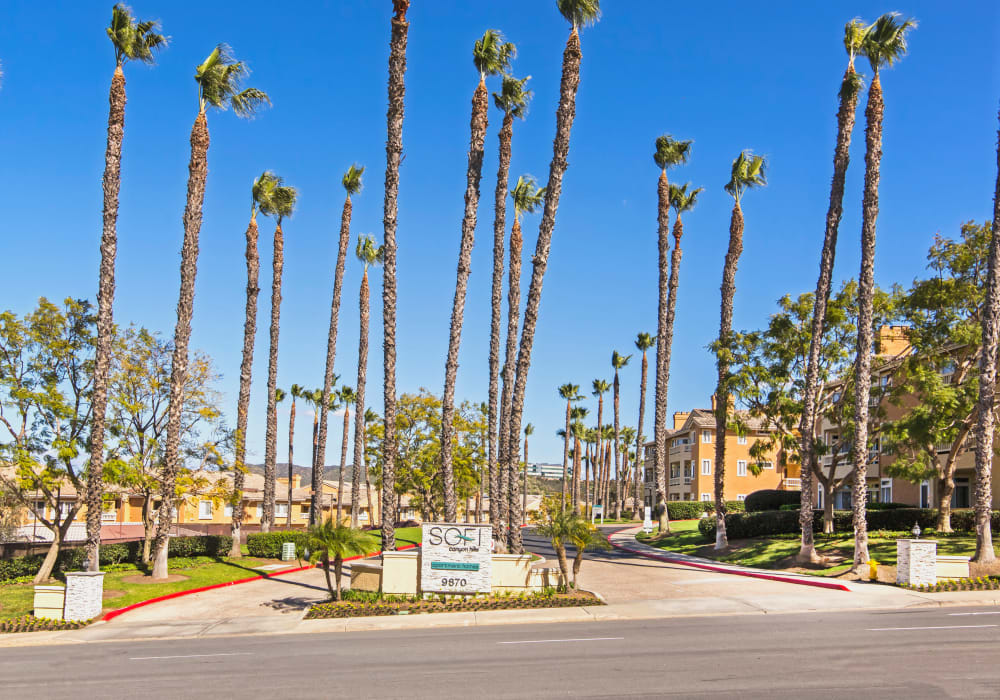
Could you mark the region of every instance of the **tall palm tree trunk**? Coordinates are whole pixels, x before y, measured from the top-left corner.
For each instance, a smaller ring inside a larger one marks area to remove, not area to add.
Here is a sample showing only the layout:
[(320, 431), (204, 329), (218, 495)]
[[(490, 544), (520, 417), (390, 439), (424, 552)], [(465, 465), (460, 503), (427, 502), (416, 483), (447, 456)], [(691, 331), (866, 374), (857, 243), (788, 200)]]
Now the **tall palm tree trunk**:
[(853, 522), (855, 539), (853, 565), (858, 570), (869, 560), (866, 512), (867, 492), (868, 431), (872, 344), (874, 335), (873, 320), (874, 259), (879, 198), (878, 192), (882, 149), (882, 125), (884, 105), (878, 72), (876, 68), (869, 90), (866, 111), (866, 160), (861, 245), (861, 261), (858, 286), (859, 311), (855, 365), (855, 394), (854, 398), (855, 428), (852, 447), (856, 465), (852, 495)]
[(181, 464), (180, 447), (183, 396), (188, 370), (188, 355), (194, 299), (194, 285), (197, 271), (198, 241), (201, 226), (207, 174), (207, 155), (210, 141), (205, 112), (200, 111), (194, 123), (190, 139), (191, 149), (185, 211), (183, 216), (184, 238), (181, 254), (181, 280), (174, 338), (164, 464), (164, 476), (161, 489), (161, 503), (158, 515), (158, 527), (154, 545), (154, 562), (152, 579), (165, 579), (168, 575), (168, 539), (172, 518), (172, 507), (175, 500), (176, 477)]
[(800, 422), (801, 446), (801, 476), (800, 519), (801, 539), (800, 550), (796, 558), (801, 563), (811, 563), (820, 560), (815, 550), (813, 535), (814, 488), (813, 476), (817, 461), (814, 442), (816, 432), (819, 383), (819, 360), (827, 305), (829, 300), (839, 226), (843, 210), (843, 200), (846, 174), (849, 163), (849, 152), (859, 94), (854, 66), (850, 63), (842, 80), (837, 118), (838, 130), (834, 156), (834, 167), (819, 274), (814, 301), (811, 335), (803, 400), (803, 414)]
[(354, 449), (352, 479), (351, 512), (351, 527), (357, 527), (359, 516), (359, 500), (361, 472), (364, 461), (364, 442), (365, 434), (364, 423), (366, 379), (367, 375), (369, 320), (370, 313), (369, 302), (369, 283), (366, 269), (361, 282), (359, 310), (360, 324), (354, 435)]
[(288, 452), (287, 479), (287, 504), (286, 525), (290, 528), (292, 525), (292, 507), (293, 485), (293, 464), (294, 430), (296, 411), (296, 398), (293, 394), (290, 410), (289, 421)]
[(645, 415), (646, 392), (648, 372), (648, 363), (646, 350), (642, 350), (640, 388), (640, 398), (636, 444), (635, 482), (634, 487), (634, 512), (638, 518), (640, 504), (644, 504), (643, 491), (643, 478), (644, 458), (643, 431)]
[(597, 430), (597, 445), (598, 471), (596, 484), (598, 490), (596, 496), (602, 507), (605, 503), (603, 497), (603, 485), (604, 481), (603, 476), (604, 451), (603, 438), (603, 395), (599, 395)]
[[(683, 225), (679, 212), (673, 226), (674, 247), (671, 253), (671, 261), (668, 285), (666, 319), (666, 330), (662, 355), (659, 354), (660, 347), (658, 343), (658, 358), (662, 361), (662, 368), (658, 368), (657, 383), (662, 369), (664, 400), (664, 422), (666, 418), (666, 399), (669, 385), (673, 338), (679, 282), (679, 272), (682, 255), (681, 241), (683, 234)], [(664, 430), (663, 449), (663, 483), (666, 484), (666, 473), (668, 466), (668, 451)], [(667, 523), (664, 531), (670, 532), (669, 515), (666, 500), (666, 490), (664, 489), (663, 512), (660, 517)]]
[(245, 476), (246, 440), (250, 395), (252, 384), (252, 374), (259, 288), (259, 270), (258, 229), (255, 210), (246, 231), (246, 256), (247, 278), (244, 331), (238, 400), (232, 499), (231, 534), (233, 541), (229, 557), (238, 558), (242, 556), (241, 548), (243, 513), (243, 489)]
[[(522, 425), (524, 401), (535, 331), (537, 327), (543, 282), (551, 247), (552, 235), (560, 197), (563, 177), (568, 164), (567, 160), (572, 126), (575, 116), (575, 100), (580, 78), (579, 73), (582, 56), (578, 31), (575, 26), (569, 37), (564, 51), (559, 103), (556, 118), (556, 133), (553, 145), (553, 153), (538, 236), (521, 337), (512, 405), (510, 433), (507, 437), (515, 454)], [(511, 551), (518, 554), (522, 551), (521, 533), (519, 529), (509, 537)]]
[(991, 481), (994, 429), (994, 408), (996, 401), (996, 391), (998, 346), (1000, 339), (1000, 130), (998, 130), (997, 163), (998, 171), (995, 190), (991, 245), (989, 254), (986, 293), (982, 323), (982, 345), (979, 369), (979, 391), (975, 454), (976, 474), (975, 508), (977, 543), (973, 560), (979, 563), (992, 563), (995, 559), (991, 528), (992, 490)]
[[(513, 113), (506, 111), (498, 137), (499, 143), (499, 153), (497, 179), (495, 191), (493, 259), (493, 268), (491, 292), (491, 327), (489, 361), (488, 432), (488, 475), (492, 487), (497, 477), (498, 463), (497, 445), (499, 376), (500, 362), (501, 322), (505, 237), (506, 233), (506, 202), (508, 187), (513, 121)], [(477, 523), (480, 517), (477, 511)], [(503, 436), (502, 427), (499, 435)]]
[(574, 512), (579, 512), (580, 484), (580, 470), (582, 462), (581, 449), (581, 443), (578, 437), (574, 436), (573, 474), (572, 477), (572, 503)]
[[(505, 547), (507, 542), (506, 521), (504, 503), (506, 496), (504, 485), (508, 480), (510, 457), (510, 443), (509, 438), (515, 376), (517, 341), (521, 300), (520, 288), (522, 260), (523, 238), (519, 219), (515, 216), (511, 231), (508, 271), (508, 317), (505, 362), (503, 366), (503, 385), (501, 401), (501, 411), (499, 457), (499, 467), (495, 485), (491, 482), (491, 521), (494, 526), (494, 541)], [(492, 495), (494, 486), (497, 494), (495, 508)]]
[(384, 330), (384, 416), (383, 461), (382, 551), (396, 550), (395, 527), (397, 513), (395, 493), (396, 433), (396, 239), (399, 179), (399, 170), (402, 154), (402, 131), (404, 112), (406, 49), (408, 29), (406, 18), (409, 0), (393, 0), (395, 15), (391, 22), (388, 92), (385, 189), (383, 222), (384, 228), (383, 322)]
[(566, 408), (564, 442), (563, 465), (561, 491), (561, 497), (560, 510), (564, 510), (567, 496), (567, 484), (569, 451), (569, 444), (571, 429), (571, 402), (568, 398)]
[(273, 268), (271, 306), (270, 339), (267, 391), (267, 405), (263, 503), (261, 525), (261, 532), (269, 532), (274, 523), (276, 470), (277, 410), (276, 399), (278, 350), (279, 342), (281, 293), (283, 266), (283, 234), (279, 220), (275, 228), (273, 244)]
[(120, 186), (120, 173), (126, 99), (124, 74), (120, 62), (114, 70), (109, 93), (109, 110), (106, 145), (105, 168), (102, 182), (103, 194), (103, 222), (99, 276), (97, 332), (92, 397), (91, 401), (92, 419), (90, 438), (90, 459), (87, 482), (86, 558), (90, 571), (99, 571), (103, 485), (104, 441), (108, 386), (114, 329), (113, 320), (113, 305), (115, 289), (115, 264), (117, 245), (116, 227)]
[[(316, 515), (319, 511), (328, 431), (328, 411), (333, 388), (339, 313), (345, 265), (350, 237), (350, 228), (352, 213), (352, 200), (348, 194), (344, 201), (337, 259), (335, 268), (334, 285), (331, 307), (322, 399), (320, 410), (318, 449), (312, 476), (312, 503), (310, 513), (310, 525), (321, 521), (320, 516)], [(338, 523), (340, 523), (340, 506), (338, 493)]]
[(338, 478), (337, 505), (337, 524), (342, 523), (343, 513), (344, 473), (346, 468), (348, 451), (349, 421), (350, 412), (349, 405), (345, 403), (345, 409), (340, 466)]
[(657, 189), (658, 199), (658, 321), (656, 355), (656, 372), (654, 396), (654, 460), (655, 500), (658, 513), (658, 532), (670, 532), (669, 516), (667, 508), (667, 471), (666, 420), (668, 380), (666, 367), (668, 300), (669, 280), (668, 263), (669, 241), (669, 215), (670, 209), (669, 184), (665, 169), (659, 176)]
[(623, 493), (621, 481), (622, 471), (622, 465), (620, 453), (620, 387), (619, 374), (616, 368), (613, 384), (614, 437), (614, 478), (616, 483), (615, 504), (615, 519), (620, 519), (621, 515), (622, 499), (622, 493)]
[(473, 94), (472, 103), (471, 132), (467, 171), (467, 184), (455, 292), (451, 317), (448, 351), (445, 372), (445, 382), (442, 403), (441, 448), (441, 464), (444, 493), (445, 521), (455, 522), (457, 515), (453, 459), (455, 382), (457, 378), (458, 360), (469, 276), (471, 271), (471, 257), (475, 234), (484, 148), (484, 143), (488, 120), (488, 102), (485, 82), (482, 78)]
[(521, 519), (519, 525), (522, 526), (526, 523), (527, 501), (527, 478), (528, 454), (528, 437), (525, 435), (524, 442), (524, 466), (522, 472), (522, 496)]
[(729, 358), (732, 330), (733, 302), (735, 291), (735, 275), (743, 247), (744, 220), (740, 204), (736, 201), (732, 210), (729, 245), (725, 259), (721, 289), (720, 324), (717, 357), (717, 381), (715, 415), (716, 424), (714, 478), (715, 509), (717, 524), (715, 549), (722, 549), (729, 546), (725, 525), (726, 509), (724, 495), (726, 436), (729, 413)]

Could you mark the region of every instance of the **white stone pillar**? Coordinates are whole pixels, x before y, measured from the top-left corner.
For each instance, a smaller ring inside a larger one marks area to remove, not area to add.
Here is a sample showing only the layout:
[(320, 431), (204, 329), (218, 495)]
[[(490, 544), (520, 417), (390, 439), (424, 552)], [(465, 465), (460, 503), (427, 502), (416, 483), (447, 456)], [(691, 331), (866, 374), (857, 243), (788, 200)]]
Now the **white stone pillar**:
[(66, 572), (66, 584), (64, 619), (72, 621), (81, 620), (90, 620), (100, 616), (102, 609), (104, 572), (79, 571), (79, 572)]
[(936, 560), (936, 540), (900, 539), (897, 543), (897, 570), (896, 583), (916, 586), (923, 585), (933, 585), (937, 583)]

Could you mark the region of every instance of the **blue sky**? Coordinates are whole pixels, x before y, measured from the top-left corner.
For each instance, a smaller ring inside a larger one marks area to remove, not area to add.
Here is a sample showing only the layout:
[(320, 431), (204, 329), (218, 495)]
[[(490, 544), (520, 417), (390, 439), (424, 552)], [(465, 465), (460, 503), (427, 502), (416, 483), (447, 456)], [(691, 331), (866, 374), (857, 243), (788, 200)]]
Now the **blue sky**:
[[(876, 275), (879, 284), (907, 283), (924, 271), (926, 250), (936, 232), (954, 236), (963, 220), (989, 218), (995, 173), (1000, 12), (994, 2), (674, 3), (606, 1), (602, 21), (583, 33), (582, 81), (527, 392), (526, 419), (536, 425), (532, 458), (559, 462), (562, 444), (553, 434), (564, 418), (556, 386), (610, 377), (611, 350), (631, 353), (637, 331), (656, 331), (656, 168), (652, 162), (653, 140), (663, 132), (695, 140), (691, 161), (670, 176), (707, 189), (686, 223), (668, 412), (706, 405), (714, 386), (714, 361), (705, 348), (717, 332), (720, 279), (732, 201), (723, 191), (731, 160), (745, 147), (769, 157), (769, 187), (745, 196), (745, 250), (737, 276), (736, 328), (764, 325), (779, 296), (814, 288), (831, 172), (837, 89), (847, 60), (841, 42), (844, 22), (896, 9), (919, 20), (907, 58), (882, 76), (886, 105)], [(139, 18), (159, 18), (172, 42), (155, 67), (129, 66), (115, 317), (170, 334), (174, 324), (190, 127), (197, 108), (193, 70), (218, 41), (226, 41), (253, 70), (250, 83), (269, 92), (275, 107), (248, 123), (227, 112), (210, 114), (211, 146), (192, 345), (212, 355), (222, 373), (228, 414), (234, 416), (242, 334), (245, 275), (243, 249), (251, 180), (265, 167), (301, 189), (299, 212), (287, 223), (279, 385), (321, 386), (335, 247), (343, 196), (339, 178), (352, 161), (366, 165), (365, 191), (354, 201), (353, 233), (381, 234), (389, 1), (309, 4), (171, 2), (138, 0), (132, 4)], [(512, 171), (547, 178), (566, 24), (550, 0), (479, 3), (416, 0), (411, 8), (399, 224), (398, 389), (441, 391), (463, 203), (470, 99), (478, 78), (470, 59), (473, 41), (487, 28), (500, 28), (519, 48), (514, 74), (531, 75), (535, 98), (526, 121), (515, 124)], [(104, 33), (111, 2), (13, 2), (0, 7), (0, 175), (4, 184), (2, 307), (25, 313), (39, 297), (96, 296), (104, 139), (113, 53)], [(499, 111), (491, 109), (476, 245), (465, 321), (457, 395), (477, 401), (486, 400), (492, 227)], [(857, 274), (864, 145), (862, 107), (854, 136), (835, 276), (841, 280)], [(269, 223), (263, 223), (260, 312), (251, 414), (250, 458), (262, 461), (270, 274)], [(362, 268), (352, 257), (348, 265), (336, 371), (354, 384), (358, 327), (356, 298)], [(381, 413), (380, 272), (375, 272), (368, 404)], [(636, 422), (639, 367), (636, 357), (622, 375), (624, 423)], [(538, 217), (525, 220), (525, 288)], [(310, 436), (303, 417), (295, 452), (308, 455)], [(335, 463), (340, 430), (333, 431), (327, 463)]]

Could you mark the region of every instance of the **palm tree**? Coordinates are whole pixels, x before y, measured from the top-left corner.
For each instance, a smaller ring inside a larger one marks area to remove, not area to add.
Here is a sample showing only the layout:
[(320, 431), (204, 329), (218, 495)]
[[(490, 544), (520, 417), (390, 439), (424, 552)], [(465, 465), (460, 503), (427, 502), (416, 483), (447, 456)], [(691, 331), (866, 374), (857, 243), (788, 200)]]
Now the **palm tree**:
[(167, 578), (167, 541), (172, 515), (171, 505), (175, 500), (176, 476), (180, 466), (181, 415), (184, 389), (187, 377), (188, 352), (193, 312), (194, 288), (197, 266), (198, 244), (207, 175), (207, 156), (209, 141), (206, 110), (210, 107), (222, 110), (230, 105), (239, 117), (251, 117), (262, 105), (271, 103), (266, 93), (255, 88), (239, 89), (242, 79), (249, 73), (244, 63), (234, 59), (228, 46), (220, 43), (196, 70), (195, 79), (198, 86), (199, 110), (192, 129), (187, 198), (183, 219), (184, 237), (181, 254), (181, 279), (172, 362), (167, 435), (164, 458), (164, 477), (161, 489), (161, 503), (154, 549), (153, 579)]
[[(527, 380), (541, 299), (542, 287), (547, 266), (564, 173), (569, 164), (567, 160), (572, 126), (575, 116), (576, 93), (578, 88), (582, 55), (579, 34), (580, 27), (596, 22), (600, 14), (600, 0), (556, 0), (559, 11), (571, 24), (572, 28), (564, 49), (559, 103), (556, 116), (556, 133), (553, 143), (553, 153), (535, 253), (533, 257), (533, 266), (519, 348), (510, 417), (510, 430), (506, 437), (510, 444), (511, 453), (516, 453), (516, 446), (520, 434)], [(517, 554), (522, 551), (520, 530), (510, 534), (511, 550)]]
[(819, 389), (819, 363), (823, 331), (830, 292), (840, 220), (842, 215), (845, 181), (849, 160), (849, 151), (862, 79), (855, 70), (854, 62), (867, 29), (859, 19), (853, 19), (845, 25), (844, 43), (849, 59), (839, 90), (839, 106), (837, 116), (837, 137), (834, 155), (834, 167), (820, 263), (820, 270), (814, 301), (809, 352), (803, 396), (803, 411), (800, 423), (801, 447), (800, 457), (801, 469), (800, 518), (801, 539), (800, 550), (796, 558), (801, 563), (813, 563), (819, 561), (813, 542), (813, 472), (816, 467), (815, 439), (817, 415), (817, 393)]
[[(604, 435), (603, 424), (603, 394), (611, 389), (611, 384), (605, 380), (599, 379), (595, 379), (592, 383), (592, 395), (598, 398), (598, 402), (597, 425), (598, 431), (596, 435), (597, 440), (598, 464), (599, 469), (603, 470), (603, 439)], [(598, 491), (600, 492), (603, 487), (603, 471), (598, 479)], [(602, 493), (599, 493), (600, 497), (600, 505), (605, 506), (605, 501)]]
[(270, 200), (279, 184), (278, 177), (266, 170), (254, 181), (251, 192), (251, 215), (246, 234), (246, 256), (247, 278), (244, 331), (237, 412), (237, 423), (235, 437), (235, 453), (233, 473), (233, 491), (230, 503), (232, 509), (231, 524), (232, 546), (229, 557), (241, 558), (242, 522), (243, 517), (242, 494), (245, 474), (246, 440), (257, 319), (257, 303), (259, 291), (259, 263), (257, 214), (262, 205), (271, 206)]
[(304, 388), (296, 384), (292, 384), (289, 391), (291, 398), (291, 402), (289, 418), (288, 451), (287, 480), (287, 500), (288, 506), (286, 516), (287, 516), (286, 525), (290, 528), (292, 524), (293, 482), (293, 465), (294, 431), (296, 412), (296, 400), (304, 395)]
[(506, 70), (517, 49), (511, 42), (504, 42), (501, 32), (490, 29), (474, 44), (473, 62), (481, 77), (473, 95), (472, 104), (471, 133), (467, 170), (467, 184), (455, 292), (452, 311), (442, 404), (441, 441), (441, 467), (444, 495), (445, 521), (456, 522), (457, 506), (453, 468), (454, 414), (454, 397), (458, 366), (458, 358), (475, 232), (485, 137), (488, 120), (488, 99), (485, 81), (487, 75), (496, 75)]
[(160, 23), (153, 21), (138, 22), (127, 6), (120, 3), (113, 6), (111, 22), (106, 31), (114, 47), (116, 63), (110, 87), (105, 169), (102, 182), (103, 192), (103, 226), (100, 249), (97, 330), (91, 403), (92, 417), (90, 436), (90, 461), (87, 472), (87, 505), (85, 558), (91, 571), (99, 571), (99, 553), (103, 491), (104, 440), (108, 385), (114, 328), (113, 319), (113, 305), (115, 289), (115, 263), (117, 244), (116, 229), (126, 96), (123, 66), (128, 60), (137, 60), (149, 64), (155, 63), (153, 51), (164, 47), (168, 40), (157, 32)]
[(549, 540), (556, 553), (561, 574), (564, 582), (568, 585), (570, 581), (570, 572), (566, 554), (566, 545), (571, 539), (575, 525), (580, 519), (579, 515), (571, 511), (561, 510), (547, 513), (545, 520), (535, 526), (535, 534)]
[(538, 187), (533, 177), (529, 175), (521, 175), (510, 193), (514, 208), (514, 220), (511, 231), (508, 272), (508, 317), (505, 361), (502, 372), (503, 383), (500, 414), (499, 468), (495, 478), (491, 475), (491, 488), (490, 517), (494, 527), (493, 537), (502, 547), (508, 538), (505, 529), (504, 498), (513, 468), (513, 454), (517, 454), (517, 441), (512, 452), (509, 438), (511, 410), (515, 380), (516, 355), (520, 305), (521, 262), (523, 241), (520, 221), (524, 213), (533, 213), (543, 202), (545, 189)]
[(636, 439), (636, 475), (634, 493), (634, 498), (636, 506), (635, 510), (638, 512), (639, 504), (644, 502), (643, 493), (644, 456), (643, 433), (645, 414), (645, 406), (648, 366), (647, 351), (655, 345), (657, 338), (653, 334), (639, 332), (635, 343), (636, 347), (642, 354), (640, 386), (640, 399), (638, 419), (638, 427)]
[[(630, 426), (623, 426), (620, 432), (621, 436), (621, 440), (625, 448), (623, 454), (623, 462), (620, 475), (621, 494), (620, 499), (623, 505), (628, 493), (628, 486), (631, 479), (629, 470), (633, 461), (635, 461), (630, 459), (630, 446), (636, 438), (636, 430)], [(633, 501), (633, 516), (638, 510), (637, 501)]]
[(731, 216), (729, 245), (724, 263), (721, 291), (720, 329), (716, 347), (718, 378), (715, 407), (716, 426), (714, 483), (717, 532), (715, 548), (722, 549), (728, 546), (725, 525), (726, 510), (724, 496), (725, 451), (729, 409), (729, 366), (731, 353), (733, 302), (735, 291), (735, 274), (743, 248), (743, 236), (744, 222), (741, 206), (741, 198), (748, 189), (766, 185), (766, 163), (763, 156), (754, 155), (745, 149), (733, 162), (730, 181), (725, 185), (725, 191), (733, 197), (734, 204)]
[[(374, 526), (379, 522), (378, 513), (376, 506), (379, 499), (372, 500), (371, 469), (365, 467), (365, 480), (366, 496), (369, 508), (370, 525)], [(379, 415), (369, 408), (364, 411), (365, 432), (366, 440), (369, 433), (369, 426), (379, 420)]]
[(396, 505), (395, 491), (396, 473), (396, 300), (397, 293), (396, 266), (396, 242), (399, 178), (399, 169), (402, 158), (402, 131), (404, 111), (406, 48), (409, 23), (405, 19), (410, 0), (393, 0), (394, 16), (391, 21), (390, 54), (388, 64), (388, 94), (386, 160), (383, 218), (384, 230), (383, 320), (384, 376), (384, 434), (382, 446), (382, 551), (396, 550), (395, 535)]
[(581, 442), (587, 433), (583, 422), (589, 412), (587, 408), (580, 406), (574, 406), (571, 411), (571, 432), (574, 440), (573, 457), (572, 498), (573, 510), (579, 513), (580, 483), (580, 471), (582, 459)]
[(575, 547), (575, 554), (572, 569), (572, 587), (577, 588), (577, 578), (582, 565), (584, 554), (587, 550), (610, 550), (611, 546), (606, 537), (591, 523), (576, 515), (569, 532), (568, 541)]
[[(328, 588), (332, 597), (339, 602), (342, 598), (342, 589), (341, 584), (344, 559), (354, 556), (364, 555), (373, 544), (369, 535), (361, 530), (338, 523), (334, 523), (332, 518), (328, 518), (321, 524), (314, 525), (309, 528), (306, 546), (312, 551), (311, 561), (322, 561)], [(336, 588), (333, 587), (330, 576), (330, 559), (333, 560)]]
[(655, 394), (654, 399), (654, 464), (656, 503), (659, 520), (659, 532), (670, 532), (666, 502), (666, 475), (667, 463), (666, 432), (666, 415), (669, 380), (670, 354), (672, 349), (672, 328), (670, 322), (670, 279), (668, 271), (670, 192), (667, 169), (686, 162), (690, 153), (691, 141), (678, 141), (668, 134), (657, 137), (655, 144), (654, 161), (660, 169), (657, 188), (658, 201), (658, 315)]
[(518, 526), (523, 526), (526, 522), (527, 498), (527, 488), (528, 452), (528, 437), (533, 434), (535, 429), (533, 424), (529, 423), (524, 426), (524, 456), (522, 472), (523, 481), (522, 482), (522, 497), (521, 520)]
[(862, 216), (861, 261), (858, 283), (858, 314), (855, 376), (853, 453), (856, 463), (852, 499), (853, 521), (855, 537), (853, 567), (859, 571), (868, 561), (866, 510), (869, 400), (871, 379), (871, 350), (873, 339), (874, 258), (882, 139), (882, 125), (884, 105), (880, 80), (880, 68), (884, 65), (891, 65), (906, 54), (906, 33), (917, 25), (912, 19), (898, 20), (898, 13), (887, 13), (878, 18), (865, 34), (860, 50), (869, 60), (873, 72), (866, 109), (866, 166)]
[(620, 455), (620, 429), (619, 425), (620, 407), (620, 393), (619, 370), (627, 365), (632, 355), (624, 356), (613, 350), (611, 362), (614, 370), (613, 391), (614, 425), (614, 449), (615, 471), (618, 487), (616, 493), (616, 519), (620, 519), (622, 504), (624, 496), (622, 488), (624, 480)]
[(360, 235), (355, 253), (364, 268), (359, 297), (360, 323), (354, 435), (354, 453), (352, 479), (351, 510), (351, 526), (356, 528), (358, 524), (359, 510), (359, 498), (361, 470), (364, 464), (365, 430), (364, 425), (365, 397), (368, 351), (369, 318), (370, 312), (368, 266), (380, 264), (383, 260), (384, 248), (376, 245), (374, 238), (370, 235)]
[(581, 400), (583, 397), (579, 394), (580, 386), (568, 383), (559, 387), (558, 391), (560, 397), (566, 400), (566, 427), (564, 433), (564, 453), (563, 457), (562, 494), (561, 508), (565, 507), (567, 492), (568, 458), (569, 448), (571, 415), (573, 402)]
[[(498, 448), (497, 443), (498, 411), (503, 412), (503, 408), (498, 408), (498, 379), (500, 360), (502, 287), (505, 226), (513, 121), (515, 117), (524, 119), (532, 92), (523, 87), (530, 78), (518, 79), (508, 75), (503, 75), (501, 92), (493, 94), (495, 106), (504, 112), (503, 124), (499, 133), (499, 160), (495, 200), (493, 267), (491, 298), (491, 326), (489, 368), (488, 427), (488, 473), (491, 487), (498, 483)], [(499, 451), (504, 452), (505, 440), (500, 440)], [(504, 435), (502, 426), (499, 435)]]
[(344, 473), (347, 464), (348, 442), (348, 438), (350, 430), (349, 420), (350, 414), (350, 406), (356, 403), (357, 398), (353, 389), (349, 386), (343, 385), (337, 394), (337, 398), (344, 407), (344, 420), (343, 425), (342, 448), (338, 480), (337, 503), (337, 523), (342, 523), (343, 511)]
[[(335, 363), (338, 323), (344, 272), (350, 236), (350, 226), (353, 206), (351, 197), (362, 192), (364, 167), (353, 163), (341, 178), (345, 193), (345, 199), (343, 207), (338, 252), (334, 277), (334, 284), (327, 343), (327, 348), (323, 390), (323, 402), (320, 408), (319, 437), (318, 456), (313, 471), (313, 496), (312, 511), (319, 508), (319, 498), (323, 476), (327, 438), (327, 413), (335, 388), (334, 367)], [(340, 492), (338, 492), (338, 523), (340, 523)], [(343, 468), (342, 459), (341, 476)]]
[(292, 215), (298, 194), (295, 188), (282, 185), (276, 188), (272, 201), (268, 208), (262, 212), (276, 217), (276, 226), (273, 239), (273, 266), (271, 308), (270, 341), (267, 388), (268, 396), (265, 438), (265, 451), (263, 509), (261, 524), (261, 532), (269, 532), (275, 521), (276, 453), (277, 429), (277, 413), (274, 395), (276, 387), (280, 321), (281, 292), (283, 268), (283, 242), (282, 219)]
[(992, 409), (995, 404), (998, 348), (1000, 341), (1000, 129), (998, 129), (997, 162), (998, 171), (995, 189), (994, 212), (987, 274), (985, 307), (982, 322), (982, 348), (980, 357), (978, 410), (975, 454), (976, 478), (975, 506), (977, 542), (973, 560), (982, 564), (995, 562), (991, 528), (992, 492), (991, 482), (994, 418)]

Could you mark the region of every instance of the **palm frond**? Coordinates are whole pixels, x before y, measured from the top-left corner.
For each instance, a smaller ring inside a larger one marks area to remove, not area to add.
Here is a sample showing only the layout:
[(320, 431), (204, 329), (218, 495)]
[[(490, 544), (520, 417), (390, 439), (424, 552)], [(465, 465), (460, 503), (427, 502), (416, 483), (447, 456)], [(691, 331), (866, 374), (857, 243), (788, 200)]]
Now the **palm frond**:
[(690, 155), (692, 140), (676, 140), (669, 134), (665, 134), (658, 137), (655, 142), (654, 162), (663, 170), (683, 163), (687, 161)]
[(230, 100), (231, 105), (235, 114), (240, 117), (245, 118), (251, 118), (255, 115), (259, 108), (265, 105), (271, 106), (271, 102), (269, 96), (264, 92), (255, 88), (247, 88), (233, 95)]
[(533, 95), (533, 91), (525, 89), (525, 84), (531, 79), (530, 75), (522, 79), (516, 78), (508, 74), (504, 74), (502, 81), (501, 91), (493, 93), (494, 103), (497, 108), (517, 118), (523, 119), (527, 115), (528, 106)]
[(637, 334), (637, 338), (635, 342), (636, 347), (641, 351), (647, 350), (653, 347), (657, 341), (657, 336), (653, 334), (641, 332)]
[(384, 246), (377, 245), (374, 238), (371, 234), (359, 234), (356, 250), (356, 257), (363, 263), (366, 268), (371, 265), (382, 263), (384, 256)]
[(274, 205), (273, 198), (276, 189), (282, 185), (282, 179), (274, 173), (270, 171), (264, 171), (254, 182), (252, 188), (252, 204), (254, 208), (260, 210), (262, 213), (269, 214), (274, 211)]
[(533, 213), (544, 202), (545, 192), (545, 187), (538, 187), (534, 178), (530, 175), (526, 175), (519, 176), (516, 186), (510, 191), (514, 204), (515, 212), (515, 217), (519, 217), (522, 213)]
[(504, 41), (503, 35), (499, 30), (488, 29), (481, 38), (475, 42), (473, 52), (473, 62), (478, 72), (483, 76), (500, 74), (508, 69), (510, 62), (516, 55), (516, 48), (513, 43)]
[(112, 17), (106, 32), (114, 47), (116, 56), (116, 62), (121, 63), (127, 60), (136, 60), (151, 64), (155, 61), (153, 51), (164, 48), (168, 42), (168, 38), (158, 33), (160, 26), (158, 21), (137, 21), (129, 7), (121, 2), (112, 8)]
[(730, 181), (723, 187), (738, 203), (746, 190), (755, 187), (766, 185), (766, 161), (764, 156), (756, 155), (749, 150), (745, 150), (733, 161)]
[(845, 24), (844, 45), (849, 55), (852, 65), (856, 55), (860, 52), (866, 35), (869, 29), (869, 25), (867, 25), (859, 18), (854, 18)]
[(235, 59), (229, 46), (225, 44), (218, 44), (201, 65), (196, 68), (195, 79), (198, 84), (201, 107), (210, 106), (223, 110), (231, 106), (236, 114), (241, 117), (251, 117), (263, 104), (270, 104), (270, 100), (266, 93), (256, 88), (240, 89), (242, 81), (249, 75), (249, 69), (244, 63)]
[(559, 11), (564, 17), (568, 21), (572, 24), (575, 29), (596, 23), (599, 19), (601, 14), (600, 7), (600, 0), (557, 0), (557, 6)]
[(685, 183), (682, 187), (674, 184), (670, 184), (670, 194), (669, 196), (671, 205), (679, 214), (693, 209), (697, 202), (697, 197), (705, 188), (697, 188), (688, 192), (689, 183)]
[(620, 369), (626, 366), (631, 359), (631, 355), (624, 356), (619, 353), (616, 349), (612, 354), (611, 363), (614, 369)]
[(292, 216), (298, 197), (298, 192), (296, 188), (289, 186), (280, 186), (274, 189), (272, 200), (273, 212), (277, 216), (279, 221), (284, 218)]
[(363, 186), (362, 182), (362, 178), (365, 168), (353, 163), (345, 173), (342, 179), (342, 184), (348, 196), (355, 195), (361, 191)]
[(909, 18), (901, 21), (899, 12), (890, 12), (882, 15), (870, 26), (864, 36), (861, 46), (861, 51), (868, 59), (876, 74), (882, 65), (892, 65), (903, 57), (907, 51), (906, 33), (917, 26), (916, 20)]

